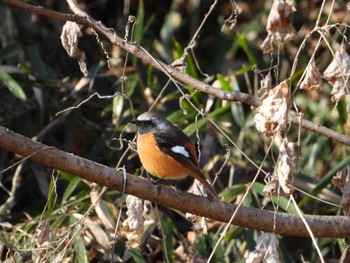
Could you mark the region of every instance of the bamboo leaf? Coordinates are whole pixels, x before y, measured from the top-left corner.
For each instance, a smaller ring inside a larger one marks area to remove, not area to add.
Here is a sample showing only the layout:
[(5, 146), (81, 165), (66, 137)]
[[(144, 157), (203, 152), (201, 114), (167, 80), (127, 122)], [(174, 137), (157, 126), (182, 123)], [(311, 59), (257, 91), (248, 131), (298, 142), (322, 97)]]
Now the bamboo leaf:
[(9, 74), (3, 71), (0, 71), (0, 79), (4, 84), (10, 91), (15, 97), (23, 101), (26, 101), (27, 97), (22, 88), (17, 82), (16, 80), (12, 78)]

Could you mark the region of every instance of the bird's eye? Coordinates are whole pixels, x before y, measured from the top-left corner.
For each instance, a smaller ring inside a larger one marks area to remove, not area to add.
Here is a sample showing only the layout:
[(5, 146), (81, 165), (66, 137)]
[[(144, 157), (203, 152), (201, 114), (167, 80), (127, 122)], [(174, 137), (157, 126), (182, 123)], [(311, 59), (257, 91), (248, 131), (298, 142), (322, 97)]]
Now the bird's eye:
[(144, 127), (148, 127), (151, 126), (151, 122), (147, 121), (146, 120), (143, 124)]

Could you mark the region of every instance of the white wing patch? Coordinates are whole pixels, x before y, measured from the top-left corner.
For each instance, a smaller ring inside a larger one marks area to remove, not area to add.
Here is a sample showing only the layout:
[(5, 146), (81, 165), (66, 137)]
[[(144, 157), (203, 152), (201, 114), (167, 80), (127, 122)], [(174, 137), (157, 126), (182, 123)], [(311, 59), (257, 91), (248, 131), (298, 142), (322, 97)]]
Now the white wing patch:
[(173, 152), (181, 154), (188, 158), (190, 157), (190, 156), (188, 152), (185, 147), (181, 146), (177, 146), (179, 145), (172, 147), (171, 149)]

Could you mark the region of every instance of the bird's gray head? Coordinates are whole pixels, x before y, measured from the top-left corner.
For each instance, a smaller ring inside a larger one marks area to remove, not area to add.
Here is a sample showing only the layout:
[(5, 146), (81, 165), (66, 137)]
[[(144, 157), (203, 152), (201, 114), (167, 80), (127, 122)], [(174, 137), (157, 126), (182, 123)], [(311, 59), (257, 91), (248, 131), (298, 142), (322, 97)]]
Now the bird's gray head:
[(149, 132), (155, 131), (157, 129), (161, 129), (168, 126), (173, 126), (164, 116), (159, 113), (150, 111), (151, 112), (146, 112), (140, 115), (135, 119), (131, 121), (132, 123), (136, 124), (139, 128), (138, 132), (140, 133), (138, 134), (145, 134)]

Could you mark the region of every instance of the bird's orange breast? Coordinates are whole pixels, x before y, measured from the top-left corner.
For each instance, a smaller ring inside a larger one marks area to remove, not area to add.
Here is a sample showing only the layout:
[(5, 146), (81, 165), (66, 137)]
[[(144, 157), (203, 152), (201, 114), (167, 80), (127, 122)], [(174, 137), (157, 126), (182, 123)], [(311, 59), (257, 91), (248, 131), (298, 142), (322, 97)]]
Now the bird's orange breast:
[(141, 162), (143, 166), (148, 172), (154, 176), (169, 180), (179, 180), (183, 179), (191, 173), (186, 167), (176, 160), (170, 156), (162, 152), (157, 145), (156, 140), (153, 133), (150, 133), (142, 135), (139, 134), (137, 140), (137, 146), (138, 152)]

